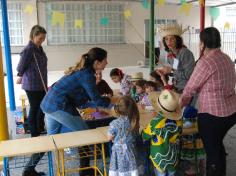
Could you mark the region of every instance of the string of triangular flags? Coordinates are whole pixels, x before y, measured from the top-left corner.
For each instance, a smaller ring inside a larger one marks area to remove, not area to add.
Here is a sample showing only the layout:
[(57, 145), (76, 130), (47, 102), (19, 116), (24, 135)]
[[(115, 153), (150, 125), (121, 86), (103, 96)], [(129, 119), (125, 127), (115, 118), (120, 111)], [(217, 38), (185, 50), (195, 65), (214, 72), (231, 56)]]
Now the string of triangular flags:
[[(58, 26), (64, 27), (65, 23), (65, 15), (63, 12), (57, 11), (53, 11), (52, 9), (51, 16), (51, 25), (53, 26), (55, 26), (60, 25)], [(187, 3), (186, 0), (180, 0), (180, 4), (179, 12), (180, 14), (184, 14), (187, 16), (189, 16), (192, 8), (192, 4), (191, 3)], [(216, 7), (210, 7), (209, 12), (209, 14), (213, 20), (216, 20), (220, 15), (220, 9)], [(35, 9), (32, 4), (28, 4), (24, 6), (24, 10), (23, 10), (25, 14), (32, 15), (32, 14)], [(74, 28), (82, 29), (84, 25), (84, 20), (82, 19), (75, 19), (74, 22)], [(109, 25), (110, 23), (110, 18), (105, 16), (99, 19), (100, 25), (104, 26), (104, 27)], [(126, 8), (123, 13), (125, 19), (128, 19), (132, 17), (132, 11), (128, 8)], [(155, 0), (155, 4), (157, 5), (157, 8), (160, 8), (166, 4), (166, 0)], [(141, 3), (144, 9), (149, 9), (150, 5), (150, 0), (142, 0)], [(227, 29), (231, 28), (230, 27), (230, 23), (226, 22), (224, 26)], [(204, 0), (197, 0), (199, 1), (199, 5), (204, 5)]]

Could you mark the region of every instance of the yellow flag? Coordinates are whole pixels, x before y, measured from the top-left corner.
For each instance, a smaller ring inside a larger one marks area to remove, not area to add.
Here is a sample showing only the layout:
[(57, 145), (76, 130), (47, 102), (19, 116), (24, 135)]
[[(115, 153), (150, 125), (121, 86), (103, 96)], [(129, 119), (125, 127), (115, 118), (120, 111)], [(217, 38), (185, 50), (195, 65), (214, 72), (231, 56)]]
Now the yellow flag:
[(180, 8), (180, 13), (184, 13), (188, 16), (190, 13), (191, 7), (192, 9), (192, 4), (188, 3), (183, 3)]
[(128, 9), (124, 11), (124, 15), (126, 19), (130, 18), (131, 16), (132, 15), (130, 10)]
[(32, 14), (33, 10), (33, 6), (31, 5), (26, 5), (24, 9), (24, 12), (30, 15)]
[(199, 0), (199, 5), (203, 5), (204, 7), (205, 3), (204, 5), (204, 0)]
[(164, 5), (165, 4), (165, 0), (158, 0), (157, 3), (158, 7), (160, 7)]
[(52, 21), (51, 22), (52, 26), (54, 26), (58, 24), (62, 27), (64, 27), (65, 20), (65, 16), (64, 13), (59, 12), (57, 11), (53, 11), (52, 16)]
[(78, 19), (74, 21), (74, 27), (77, 28), (81, 28), (79, 29), (83, 28), (83, 20), (79, 19)]
[(224, 29), (230, 29), (231, 26), (229, 22), (226, 22), (224, 25)]

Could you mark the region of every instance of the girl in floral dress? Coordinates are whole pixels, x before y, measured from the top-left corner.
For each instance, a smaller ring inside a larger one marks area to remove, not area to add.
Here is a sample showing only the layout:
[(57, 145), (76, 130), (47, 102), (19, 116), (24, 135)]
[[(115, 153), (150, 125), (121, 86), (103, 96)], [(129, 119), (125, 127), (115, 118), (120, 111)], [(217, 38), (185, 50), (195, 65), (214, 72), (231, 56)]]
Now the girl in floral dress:
[(109, 126), (108, 135), (109, 139), (113, 141), (112, 152), (110, 164), (109, 176), (138, 176), (137, 152), (137, 150), (135, 145), (137, 137), (139, 133), (139, 112), (136, 104), (134, 100), (129, 96), (123, 96), (119, 101), (117, 105), (115, 105), (114, 109), (119, 118), (111, 122)]
[(123, 95), (129, 95), (130, 93), (130, 89), (131, 91), (132, 84), (130, 80), (130, 75), (127, 75), (123, 73), (121, 69), (117, 68), (115, 68), (111, 70), (110, 75), (111, 78), (114, 83), (120, 83), (120, 94)]

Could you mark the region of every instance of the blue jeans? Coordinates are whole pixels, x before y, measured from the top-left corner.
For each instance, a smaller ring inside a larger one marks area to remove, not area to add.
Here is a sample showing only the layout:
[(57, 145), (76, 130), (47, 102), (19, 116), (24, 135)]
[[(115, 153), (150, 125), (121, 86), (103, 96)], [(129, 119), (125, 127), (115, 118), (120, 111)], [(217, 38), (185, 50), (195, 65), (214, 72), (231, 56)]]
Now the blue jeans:
[(155, 176), (175, 176), (175, 172), (167, 172), (169, 171), (162, 173), (160, 172), (156, 169), (154, 169), (155, 173)]
[(47, 128), (47, 133), (50, 135), (54, 134), (70, 132), (84, 130), (88, 129), (88, 127), (86, 123), (82, 119), (80, 116), (74, 116), (64, 111), (59, 110), (59, 111), (54, 112), (49, 114), (47, 113), (45, 113), (46, 124)]

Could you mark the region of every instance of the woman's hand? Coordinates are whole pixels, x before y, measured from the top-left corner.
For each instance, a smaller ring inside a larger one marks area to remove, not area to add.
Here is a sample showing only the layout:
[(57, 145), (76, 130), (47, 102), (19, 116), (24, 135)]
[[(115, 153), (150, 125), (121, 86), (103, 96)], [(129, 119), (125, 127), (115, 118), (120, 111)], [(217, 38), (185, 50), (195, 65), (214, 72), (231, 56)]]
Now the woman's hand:
[(172, 69), (170, 66), (164, 66), (161, 68), (157, 69), (158, 71), (164, 75), (169, 74), (167, 73), (171, 73)]
[(16, 81), (16, 84), (21, 84), (22, 82), (22, 77), (18, 77)]
[(162, 81), (164, 86), (166, 86), (168, 84), (164, 74), (160, 71), (158, 70), (156, 70), (156, 73), (160, 75)]

